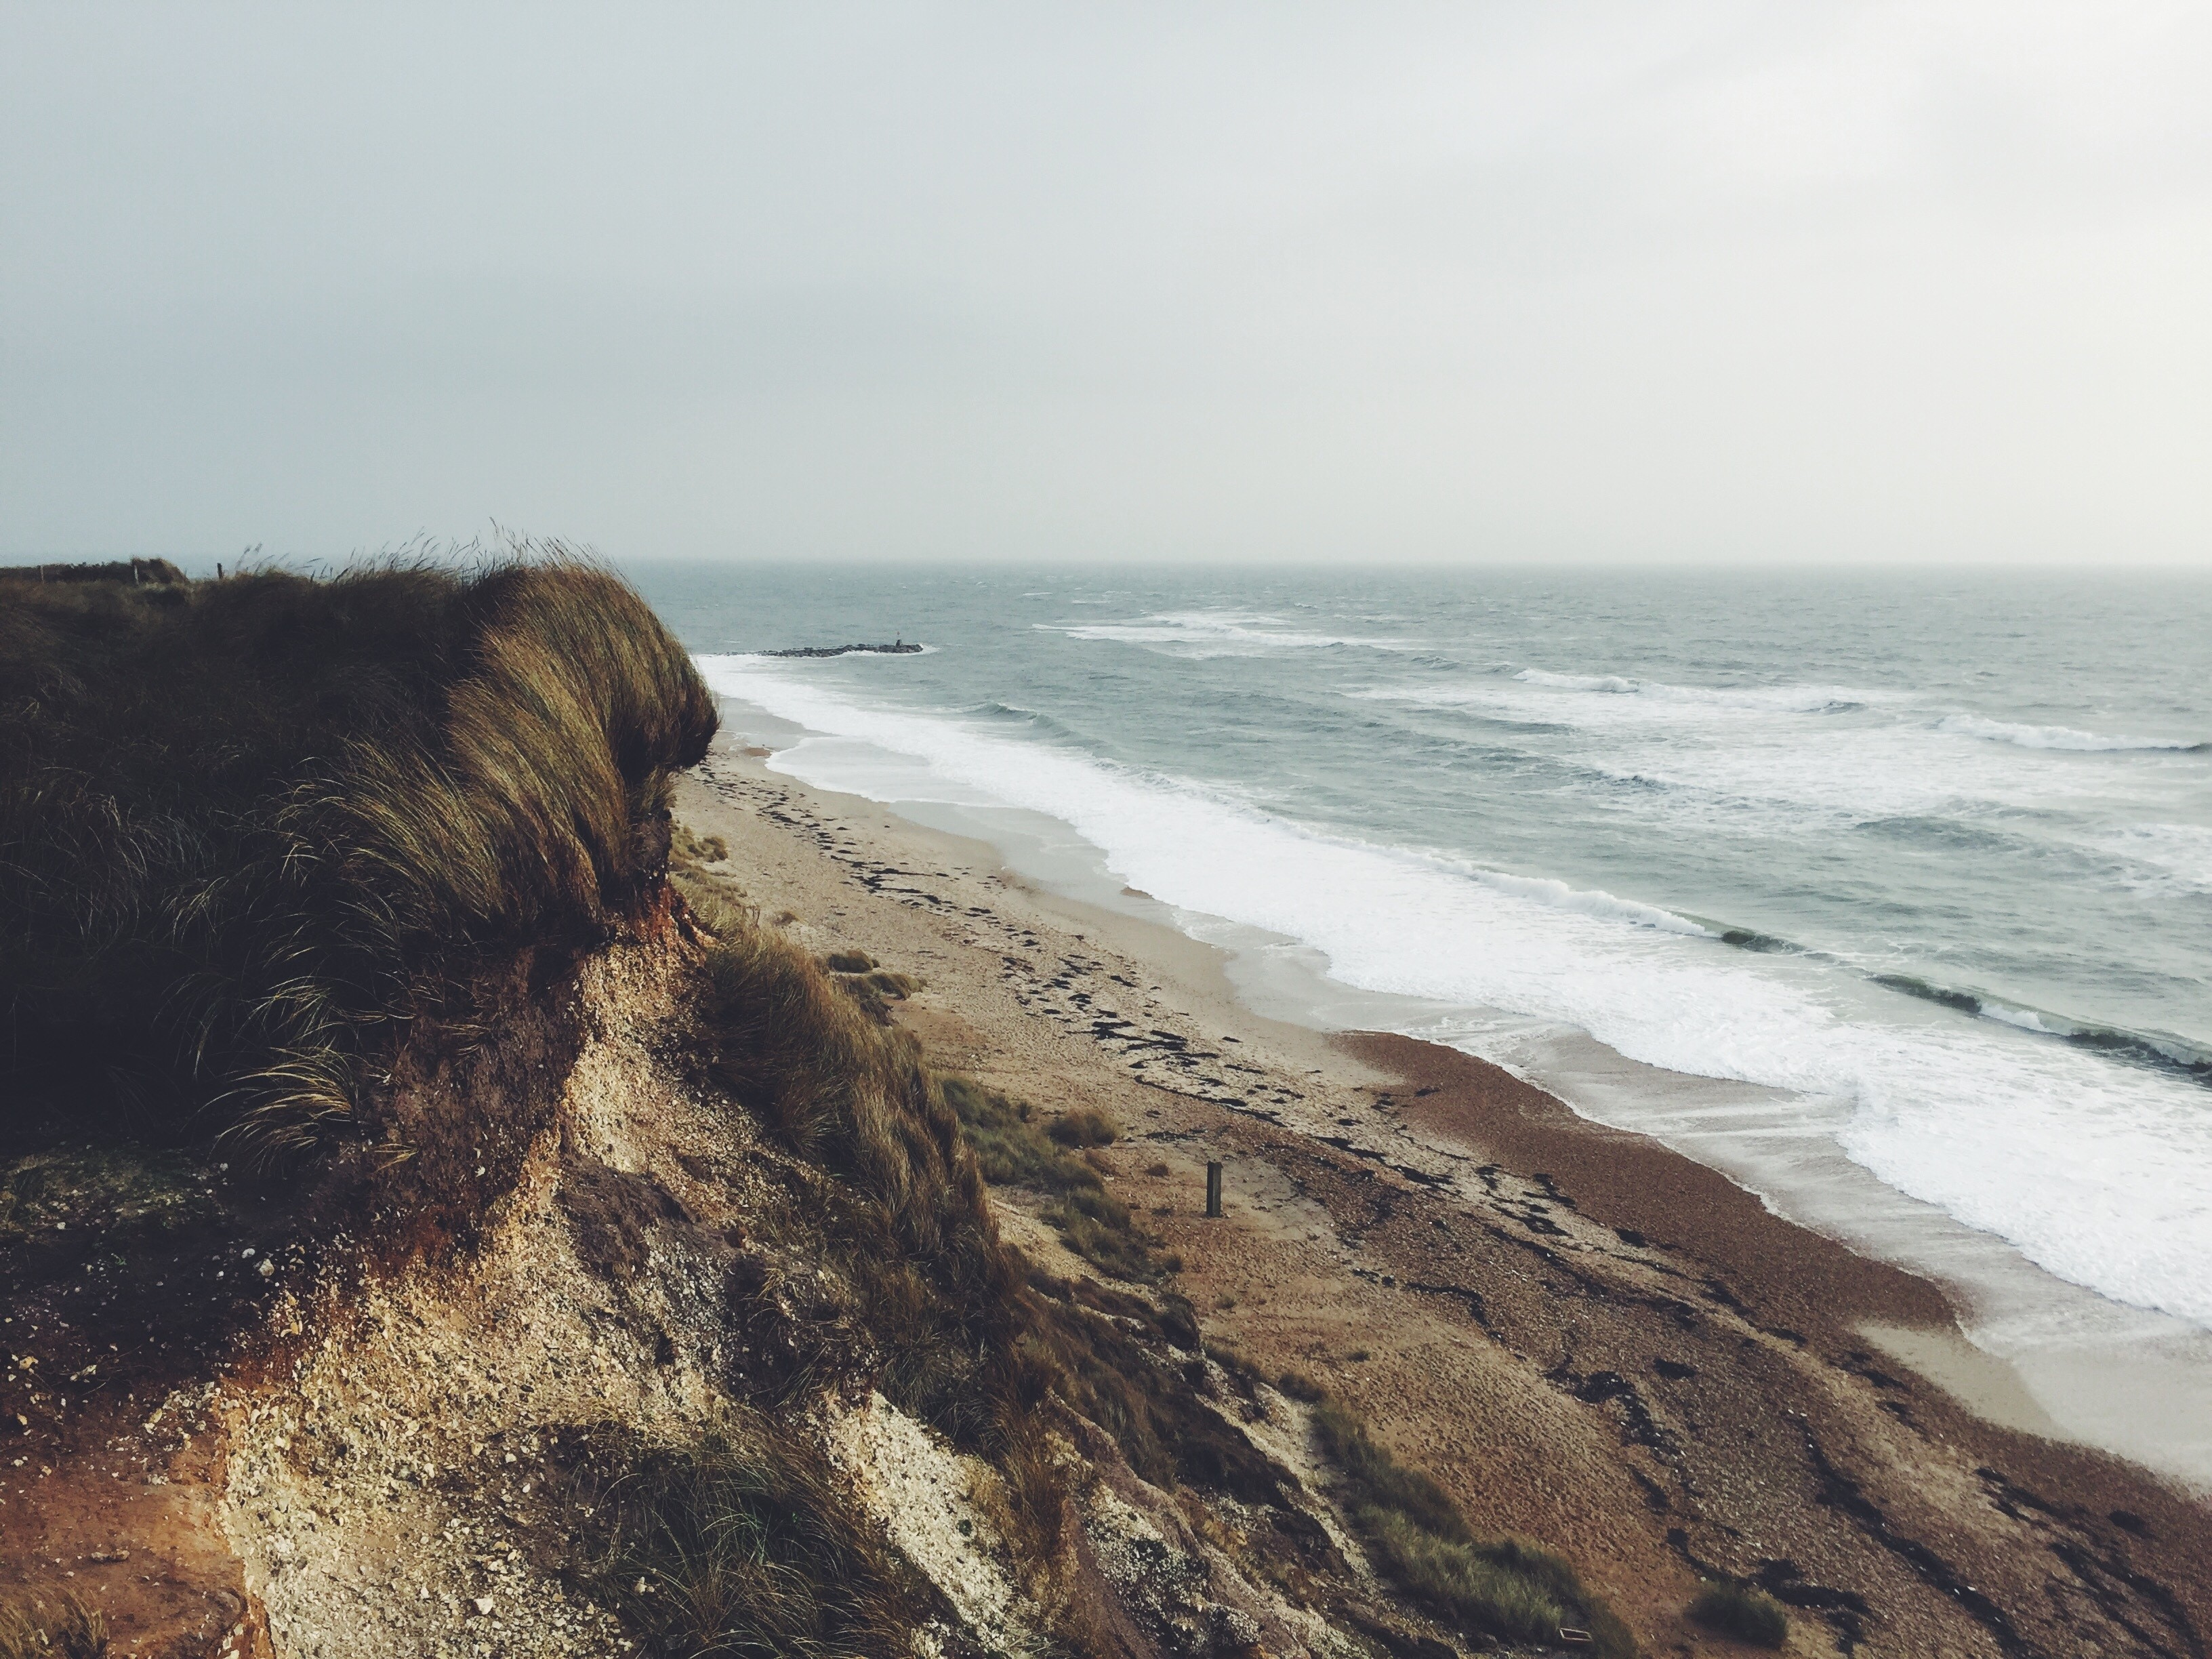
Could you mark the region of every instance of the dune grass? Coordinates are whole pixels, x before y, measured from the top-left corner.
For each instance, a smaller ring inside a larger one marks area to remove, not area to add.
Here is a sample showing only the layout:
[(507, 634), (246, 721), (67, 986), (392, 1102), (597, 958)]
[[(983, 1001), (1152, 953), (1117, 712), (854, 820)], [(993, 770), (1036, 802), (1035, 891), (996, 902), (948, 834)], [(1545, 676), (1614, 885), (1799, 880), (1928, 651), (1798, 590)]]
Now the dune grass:
[(1707, 1586), (1686, 1609), (1691, 1619), (1706, 1628), (1752, 1645), (1778, 1650), (1788, 1638), (1789, 1625), (1786, 1611), (1774, 1598), (1747, 1586), (1717, 1582)]
[(655, 1651), (696, 1659), (867, 1658), (909, 1651), (929, 1604), (920, 1576), (852, 1501), (819, 1449), (806, 1436), (757, 1413), (737, 1410), (687, 1445), (653, 1445), (625, 1431), (602, 1431), (573, 1494), (589, 1509), (595, 1540), (580, 1577)]
[(993, 1436), (1016, 1368), (1019, 1273), (999, 1241), (977, 1161), (964, 1141), (957, 1114), (909, 1034), (878, 1024), (796, 944), (742, 909), (727, 914), (704, 955), (698, 1008), (708, 1073), (786, 1152), (832, 1176), (814, 1216), (855, 1299), (852, 1324), (884, 1355), (878, 1384), (890, 1399), (966, 1445)]
[(1507, 1641), (1553, 1644), (1564, 1626), (1589, 1630), (1592, 1652), (1604, 1659), (1633, 1659), (1637, 1648), (1626, 1628), (1559, 1556), (1519, 1539), (1478, 1540), (1449, 1494), (1427, 1474), (1400, 1463), (1372, 1438), (1357, 1416), (1326, 1399), (1311, 1412), (1316, 1437), (1343, 1475), (1345, 1506), (1382, 1570), (1439, 1619), (1470, 1633)]
[(0, 1603), (0, 1659), (104, 1659), (112, 1651), (106, 1617), (72, 1592), (63, 1592), (44, 1598), (23, 1595)]
[(1085, 1108), (1064, 1115), (1041, 1128), (1030, 1107), (964, 1079), (945, 1079), (941, 1087), (957, 1113), (986, 1179), (995, 1184), (1024, 1186), (1049, 1197), (1039, 1213), (1077, 1255), (1115, 1278), (1139, 1284), (1156, 1284), (1181, 1267), (1175, 1256), (1158, 1256), (1139, 1230), (1130, 1209), (1106, 1192), (1099, 1173), (1062, 1149), (1068, 1146), (1093, 1147), (1112, 1143), (1119, 1127), (1098, 1111)]
[(1080, 1108), (1066, 1112), (1050, 1122), (1046, 1132), (1055, 1143), (1071, 1148), (1089, 1148), (1110, 1145), (1119, 1138), (1119, 1127), (1103, 1113), (1094, 1109)]
[(358, 568), (325, 580), (270, 569), (220, 582), (0, 580), (0, 1006), (10, 1038), (0, 1053), (0, 1143), (112, 1133), (173, 1140), (224, 1134), (248, 1158), (276, 1162), (317, 1146), (351, 1115), (365, 1073), (392, 1025), (441, 994), (486, 951), (595, 939), (655, 888), (665, 852), (668, 777), (702, 756), (716, 723), (713, 702), (684, 651), (638, 598), (613, 575), (550, 547), (461, 571), (425, 564)]

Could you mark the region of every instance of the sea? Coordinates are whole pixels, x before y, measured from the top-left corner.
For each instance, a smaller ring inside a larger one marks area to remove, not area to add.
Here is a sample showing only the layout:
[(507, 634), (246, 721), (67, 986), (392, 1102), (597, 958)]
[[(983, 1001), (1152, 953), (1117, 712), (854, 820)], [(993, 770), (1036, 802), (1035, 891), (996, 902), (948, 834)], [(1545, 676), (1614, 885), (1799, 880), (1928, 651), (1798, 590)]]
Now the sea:
[[(2212, 579), (2135, 571), (1796, 573), (1481, 567), (1358, 569), (637, 566), (628, 570), (779, 771), (996, 843), (1014, 866), (1085, 898), (1137, 907), (1230, 952), (1237, 984), (1261, 1012), (1449, 1042), (1535, 1079), (1587, 1115), (1654, 1135), (1730, 1175), (1780, 1212), (1947, 1282), (1968, 1310), (1967, 1335), (2022, 1366), (2038, 1408), (2082, 1438), (2212, 1459)], [(2115, 1422), (2106, 1370), (2165, 1367), (2188, 1409), (2166, 1423)], [(894, 642), (923, 649), (799, 659), (775, 650)]]

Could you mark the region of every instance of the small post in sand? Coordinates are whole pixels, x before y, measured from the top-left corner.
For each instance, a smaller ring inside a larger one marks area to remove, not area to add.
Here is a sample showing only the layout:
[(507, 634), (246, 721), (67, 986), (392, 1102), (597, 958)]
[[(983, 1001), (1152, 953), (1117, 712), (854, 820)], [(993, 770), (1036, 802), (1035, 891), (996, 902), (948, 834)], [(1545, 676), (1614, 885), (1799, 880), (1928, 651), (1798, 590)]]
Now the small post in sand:
[(1222, 1182), (1223, 1164), (1218, 1161), (1209, 1161), (1206, 1166), (1206, 1215), (1209, 1218), (1218, 1218), (1222, 1216)]

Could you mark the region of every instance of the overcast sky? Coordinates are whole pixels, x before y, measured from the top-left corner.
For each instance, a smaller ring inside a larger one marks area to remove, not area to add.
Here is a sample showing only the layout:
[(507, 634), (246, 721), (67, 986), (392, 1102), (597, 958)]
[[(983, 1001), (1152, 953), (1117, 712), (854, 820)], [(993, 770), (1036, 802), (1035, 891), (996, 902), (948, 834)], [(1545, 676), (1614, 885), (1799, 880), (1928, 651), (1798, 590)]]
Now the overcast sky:
[(2163, 562), (2212, 565), (2212, 7), (2197, 3), (1899, 3), (1193, 4), (413, 6), (0, 3), (0, 556), (325, 555), (506, 526), (639, 556)]

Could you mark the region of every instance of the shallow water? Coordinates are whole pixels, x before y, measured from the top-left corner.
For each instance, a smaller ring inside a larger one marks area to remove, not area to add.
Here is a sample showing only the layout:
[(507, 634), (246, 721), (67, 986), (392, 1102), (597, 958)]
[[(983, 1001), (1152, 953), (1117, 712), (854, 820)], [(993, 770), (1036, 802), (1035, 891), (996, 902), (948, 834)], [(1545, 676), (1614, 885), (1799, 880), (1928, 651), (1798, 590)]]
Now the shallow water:
[[(1595, 1115), (1735, 1145), (1699, 1153), (1762, 1190), (1887, 1194), (1959, 1235), (2005, 1240), (2027, 1261), (2114, 1301), (2212, 1327), (2212, 583), (2158, 576), (1867, 575), (1824, 578), (1603, 572), (1103, 573), (641, 567), (632, 573), (721, 689), (805, 729), (775, 763), (808, 781), (878, 798), (1061, 824), (1109, 875), (1172, 906), (1196, 932), (1226, 922), (1319, 965), (1337, 985), (1416, 1000), (1422, 1030), (1545, 1076)], [(1759, 1092), (1753, 1115), (1617, 1088), (1564, 1059), (1585, 1036), (1631, 1062)], [(920, 655), (763, 659), (739, 653), (902, 637), (932, 647)]]

